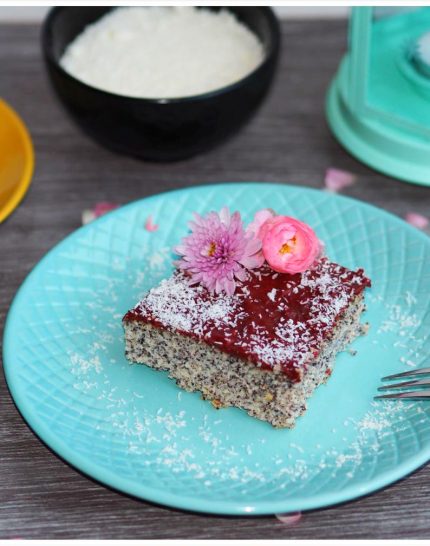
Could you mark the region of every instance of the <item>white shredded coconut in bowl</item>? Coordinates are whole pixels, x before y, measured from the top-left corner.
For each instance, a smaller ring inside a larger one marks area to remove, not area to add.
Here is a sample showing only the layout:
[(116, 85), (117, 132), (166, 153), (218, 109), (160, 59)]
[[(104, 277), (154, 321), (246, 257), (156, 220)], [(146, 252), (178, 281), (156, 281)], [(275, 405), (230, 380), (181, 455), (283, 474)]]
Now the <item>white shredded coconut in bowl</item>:
[(142, 98), (177, 98), (202, 94), (227, 86), (242, 79), (260, 65), (264, 57), (263, 46), (256, 35), (227, 10), (214, 11), (192, 7), (126, 7), (115, 9), (84, 29), (66, 49), (60, 61), (61, 66), (74, 77), (91, 86), (120, 95)]

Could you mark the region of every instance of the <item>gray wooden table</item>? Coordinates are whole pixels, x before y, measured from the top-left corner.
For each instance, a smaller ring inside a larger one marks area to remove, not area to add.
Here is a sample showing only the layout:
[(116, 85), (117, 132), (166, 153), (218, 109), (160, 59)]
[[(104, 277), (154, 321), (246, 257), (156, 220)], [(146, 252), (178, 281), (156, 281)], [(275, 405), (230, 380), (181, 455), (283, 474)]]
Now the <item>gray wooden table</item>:
[[(112, 154), (93, 143), (74, 126), (51, 93), (43, 68), (39, 45), (39, 28), (35, 26), (0, 26), (0, 95), (12, 104), (25, 119), (33, 136), (37, 159), (36, 171), (30, 191), (19, 209), (0, 228), (0, 327), (1, 331), (12, 298), (24, 278), (46, 251), (80, 225), (81, 211), (101, 200), (125, 202), (173, 188), (218, 181), (277, 181), (321, 188), (325, 169), (332, 165), (358, 173), (359, 183), (347, 190), (347, 194), (402, 215), (410, 209), (429, 215), (430, 189), (402, 183), (375, 173), (349, 156), (330, 135), (324, 117), (324, 95), (346, 45), (346, 23), (342, 21), (283, 22), (283, 48), (277, 79), (270, 95), (252, 122), (226, 144), (205, 155), (175, 164), (150, 164)], [(430, 466), (425, 467), (401, 482), (371, 496), (334, 508), (306, 513), (300, 523), (292, 527), (285, 526), (273, 517), (243, 518), (210, 517), (167, 509), (127, 497), (90, 480), (63, 462), (38, 440), (23, 422), (10, 398), (2, 374), (0, 380), (0, 538), (195, 538), (430, 538)]]

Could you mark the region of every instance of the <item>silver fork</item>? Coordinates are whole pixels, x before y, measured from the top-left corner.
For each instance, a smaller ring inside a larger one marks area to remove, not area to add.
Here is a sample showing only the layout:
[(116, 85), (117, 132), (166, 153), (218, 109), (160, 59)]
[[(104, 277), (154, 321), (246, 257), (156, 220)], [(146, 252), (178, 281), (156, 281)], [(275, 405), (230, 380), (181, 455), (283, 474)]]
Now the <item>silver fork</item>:
[[(406, 392), (397, 392), (376, 396), (373, 399), (395, 399), (418, 400), (430, 400), (430, 368), (420, 368), (418, 369), (383, 377), (381, 381), (390, 381), (398, 379), (409, 379), (409, 380), (398, 383), (384, 385), (378, 388), (378, 391), (385, 391), (393, 389), (397, 389), (401, 391), (404, 389), (422, 389), (420, 390), (409, 390)], [(427, 379), (421, 378), (421, 376), (429, 376)]]

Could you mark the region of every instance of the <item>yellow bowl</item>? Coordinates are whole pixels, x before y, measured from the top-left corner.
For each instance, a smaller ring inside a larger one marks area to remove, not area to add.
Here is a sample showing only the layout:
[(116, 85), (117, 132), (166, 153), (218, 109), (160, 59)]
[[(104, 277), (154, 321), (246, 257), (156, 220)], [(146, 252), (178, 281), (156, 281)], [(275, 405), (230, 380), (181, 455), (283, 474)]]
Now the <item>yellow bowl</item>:
[(0, 99), (0, 223), (9, 216), (18, 205), (24, 196), (30, 184), (34, 168), (34, 153), (31, 138), (25, 125), (21, 119), (17, 114), (7, 103)]

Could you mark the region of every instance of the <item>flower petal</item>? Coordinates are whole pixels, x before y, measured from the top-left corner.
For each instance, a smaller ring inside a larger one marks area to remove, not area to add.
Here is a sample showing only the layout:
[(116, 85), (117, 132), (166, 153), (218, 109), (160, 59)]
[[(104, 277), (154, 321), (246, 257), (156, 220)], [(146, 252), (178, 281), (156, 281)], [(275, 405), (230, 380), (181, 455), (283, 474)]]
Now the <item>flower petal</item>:
[(425, 216), (415, 212), (410, 212), (405, 215), (405, 220), (410, 224), (415, 227), (419, 229), (424, 229), (429, 226), (430, 222), (429, 218)]
[(95, 204), (95, 206), (91, 209), (84, 210), (82, 213), (82, 224), (85, 225), (94, 220), (115, 209), (119, 207), (119, 205), (115, 203), (107, 202), (100, 202)]
[(245, 268), (250, 269), (258, 268), (262, 266), (265, 260), (264, 254), (261, 252), (259, 252), (255, 254), (254, 255), (245, 257), (238, 261), (238, 263), (239, 263), (245, 267)]
[(219, 215), (221, 221), (224, 225), (228, 226), (230, 222), (230, 212), (228, 208), (229, 207), (223, 207), (220, 212)]
[(291, 512), (293, 513), (277, 514), (275, 515), (278, 520), (283, 523), (287, 525), (293, 525), (297, 523), (301, 520), (302, 516), (302, 512)]
[(118, 208), (119, 205), (115, 203), (111, 202), (104, 201), (102, 202), (97, 202), (93, 210), (93, 211), (96, 217), (99, 217), (117, 208)]
[(245, 269), (242, 267), (236, 271), (234, 275), (240, 281), (245, 281), (247, 277), (246, 269)]
[(227, 294), (230, 296), (234, 294), (236, 288), (236, 284), (234, 280), (227, 280), (225, 281), (224, 282), (224, 288)]
[(187, 253), (186, 245), (181, 244), (176, 246), (173, 249), (175, 253), (179, 255), (183, 255)]
[(256, 212), (254, 216), (254, 220), (247, 226), (246, 231), (247, 234), (251, 234), (256, 237), (260, 238), (260, 230), (264, 223), (268, 220), (274, 217), (276, 214), (271, 208), (265, 208), (267, 209), (262, 209)]
[(249, 240), (246, 246), (246, 253), (250, 255), (254, 254), (262, 249), (262, 242), (260, 239), (254, 238), (250, 240)]
[(158, 230), (158, 225), (154, 224), (152, 219), (152, 215), (149, 215), (146, 220), (145, 223), (144, 227), (147, 231), (152, 232), (154, 232)]
[(327, 168), (324, 181), (326, 189), (333, 192), (337, 192), (345, 188), (350, 186), (356, 182), (357, 177), (353, 173), (335, 168)]

